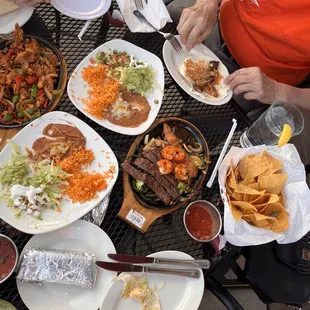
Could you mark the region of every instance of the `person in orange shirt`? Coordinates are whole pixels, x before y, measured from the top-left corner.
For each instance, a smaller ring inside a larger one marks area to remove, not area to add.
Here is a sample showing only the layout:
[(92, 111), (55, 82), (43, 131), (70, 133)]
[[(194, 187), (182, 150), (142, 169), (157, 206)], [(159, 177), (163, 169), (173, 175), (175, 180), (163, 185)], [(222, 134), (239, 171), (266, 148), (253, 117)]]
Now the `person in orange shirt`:
[(182, 42), (189, 52), (195, 45), (204, 42), (221, 59), (231, 73), (225, 81), (234, 90), (234, 94), (241, 98), (243, 108), (247, 111), (257, 108), (259, 103), (271, 104), (277, 100), (283, 100), (294, 104), (299, 108), (310, 111), (310, 89), (302, 89), (296, 87), (310, 74), (310, 1), (272, 0), (225, 0), (221, 3), (218, 23), (217, 18), (219, 5), (217, 0), (197, 0), (194, 6), (184, 9), (181, 15), (177, 28)]

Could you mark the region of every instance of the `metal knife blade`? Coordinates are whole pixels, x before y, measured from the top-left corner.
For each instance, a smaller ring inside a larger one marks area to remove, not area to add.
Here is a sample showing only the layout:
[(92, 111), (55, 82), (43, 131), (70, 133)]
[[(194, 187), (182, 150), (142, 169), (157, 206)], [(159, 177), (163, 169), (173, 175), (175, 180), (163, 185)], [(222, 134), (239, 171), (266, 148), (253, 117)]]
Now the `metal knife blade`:
[(157, 273), (171, 275), (187, 277), (194, 278), (198, 278), (200, 277), (201, 273), (199, 269), (178, 269), (172, 268), (174, 269), (167, 268), (151, 267), (139, 266), (130, 264), (116, 263), (98, 261), (97, 260), (96, 265), (107, 270), (115, 271), (120, 272), (136, 272), (153, 273)]
[(143, 272), (143, 266), (137, 266), (130, 264), (116, 263), (110, 262), (96, 261), (96, 265), (102, 268), (113, 271), (124, 272)]
[(119, 262), (127, 263), (144, 264), (148, 264), (155, 263), (155, 259), (151, 257), (146, 257), (130, 255), (116, 254), (108, 254), (108, 257)]
[(108, 257), (116, 261), (128, 264), (128, 263), (139, 264), (158, 264), (176, 266), (180, 266), (194, 268), (210, 269), (210, 264), (209, 260), (205, 259), (194, 260), (188, 259), (173, 259), (169, 258), (151, 257), (146, 257), (130, 255), (120, 254), (108, 254)]

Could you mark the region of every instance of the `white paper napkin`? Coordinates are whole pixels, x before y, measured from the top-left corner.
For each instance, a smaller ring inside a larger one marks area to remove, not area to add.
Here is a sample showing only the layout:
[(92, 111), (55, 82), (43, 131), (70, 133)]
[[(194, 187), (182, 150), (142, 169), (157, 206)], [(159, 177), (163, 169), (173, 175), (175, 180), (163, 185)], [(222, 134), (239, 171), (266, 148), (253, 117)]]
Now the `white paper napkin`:
[[(160, 30), (165, 26), (167, 22), (172, 22), (170, 15), (163, 1), (164, 0), (148, 0), (146, 5), (145, 0), (143, 0), (144, 8), (140, 11), (145, 17), (156, 29)], [(150, 27), (144, 23), (140, 22), (138, 18), (133, 15), (133, 11), (137, 9), (134, 0), (117, 0), (120, 9), (125, 21), (131, 32), (154, 32), (154, 30)]]
[[(268, 243), (274, 240), (281, 244), (296, 242), (301, 239), (304, 235), (310, 231), (310, 191), (307, 185), (306, 180), (305, 170), (295, 146), (291, 144), (288, 144), (283, 147), (271, 146), (259, 146), (247, 149), (243, 149), (232, 147), (224, 159), (219, 170), (219, 183), (222, 197), (224, 204), (224, 234), (227, 241), (234, 245), (241, 246), (256, 245)], [(231, 161), (232, 159), (235, 167), (245, 155), (261, 153), (263, 150), (267, 150), (269, 154), (276, 158), (280, 159), (283, 163), (283, 171), (288, 177), (283, 190), (285, 201), (285, 207), (289, 214), (290, 227), (282, 233), (277, 233), (250, 225), (246, 221), (242, 220), (237, 222), (232, 216), (226, 196), (225, 179)]]

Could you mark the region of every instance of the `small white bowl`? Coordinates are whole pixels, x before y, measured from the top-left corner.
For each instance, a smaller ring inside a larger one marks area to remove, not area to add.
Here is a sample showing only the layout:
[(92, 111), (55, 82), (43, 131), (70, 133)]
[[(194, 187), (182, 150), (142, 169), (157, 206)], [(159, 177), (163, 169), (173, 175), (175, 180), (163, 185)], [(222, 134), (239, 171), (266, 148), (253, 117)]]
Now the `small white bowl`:
[(8, 237), (6, 235), (0, 234), (0, 238), (3, 238), (8, 240), (13, 246), (15, 250), (15, 256), (16, 254), (15, 263), (12, 269), (8, 275), (4, 279), (0, 280), (0, 284), (2, 284), (4, 282), (12, 275), (16, 268), (18, 263), (19, 257), (18, 249), (17, 248), (14, 242)]
[[(209, 242), (215, 239), (219, 234), (222, 228), (222, 219), (220, 214), (216, 207), (211, 203), (205, 200), (197, 200), (190, 203), (185, 210), (183, 217), (184, 226), (185, 226), (187, 233), (195, 240), (199, 242)], [(212, 221), (212, 228), (210, 236), (212, 236), (208, 239), (202, 240), (196, 238), (192, 235), (187, 227), (185, 218), (188, 211), (191, 207), (196, 206), (194, 205), (198, 205), (203, 208), (210, 214)]]

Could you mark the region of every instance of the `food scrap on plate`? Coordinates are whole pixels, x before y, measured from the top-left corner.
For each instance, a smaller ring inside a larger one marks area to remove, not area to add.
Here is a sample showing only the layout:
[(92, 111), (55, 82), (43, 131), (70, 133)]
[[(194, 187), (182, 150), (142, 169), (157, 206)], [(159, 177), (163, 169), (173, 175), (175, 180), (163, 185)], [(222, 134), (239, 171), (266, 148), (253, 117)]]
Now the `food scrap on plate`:
[(0, 174), (0, 182), (2, 187), (1, 198), (8, 200), (8, 206), (14, 209), (16, 216), (20, 216), (23, 211), (32, 216), (38, 219), (42, 219), (42, 212), (47, 209), (51, 209), (61, 213), (61, 201), (66, 195), (74, 203), (84, 203), (96, 197), (97, 193), (107, 188), (107, 180), (112, 177), (115, 172), (115, 167), (111, 166), (109, 170), (104, 173), (92, 172), (85, 171), (92, 163), (95, 159), (93, 151), (85, 148), (86, 144), (86, 139), (80, 131), (74, 126), (62, 124), (53, 123), (47, 125), (42, 132), (43, 136), (34, 141), (31, 149), (27, 148), (24, 155), (17, 145), (12, 144), (13, 154), (10, 161), (3, 165)]
[(82, 76), (89, 86), (88, 97), (80, 99), (86, 106), (85, 111), (100, 119), (105, 119), (113, 124), (125, 127), (137, 127), (144, 123), (148, 118), (151, 107), (147, 99), (147, 95), (153, 91), (154, 87), (159, 87), (155, 79), (156, 71), (147, 63), (143, 61), (137, 61), (134, 57), (125, 52), (113, 50), (109, 52), (98, 52), (96, 59), (91, 59), (91, 64), (82, 70)]
[(154, 138), (149, 139), (148, 134), (145, 138), (145, 143), (143, 148), (131, 161), (125, 161), (122, 165), (123, 169), (132, 177), (132, 186), (135, 192), (146, 201), (150, 202), (162, 201), (166, 206), (177, 203), (192, 193), (197, 179), (205, 170), (209, 162), (205, 155), (203, 146), (195, 141), (187, 144), (178, 137), (176, 135), (168, 124), (164, 123), (163, 126), (162, 137)]
[(245, 220), (250, 224), (260, 228), (271, 230), (276, 233), (280, 233), (289, 227), (289, 215), (285, 208), (285, 202), (282, 190), (285, 184), (287, 178), (286, 174), (281, 172), (283, 165), (281, 161), (271, 156), (268, 152), (264, 151), (262, 154), (252, 155), (245, 156), (235, 168), (232, 162), (226, 178), (226, 190), (231, 212), (236, 221)]
[(14, 42), (8, 43), (4, 49), (0, 51), (0, 123), (5, 125), (18, 124), (22, 124), (39, 117), (46, 108), (54, 95), (58, 94), (60, 90), (55, 90), (55, 86), (59, 73), (59, 64), (57, 56), (48, 47), (41, 47), (39, 42), (35, 38), (27, 39), (23, 39), (23, 31), (16, 23), (14, 35)]
[(229, 87), (224, 84), (224, 80), (225, 76), (223, 70), (223, 64), (218, 61), (213, 60), (211, 57), (205, 56), (191, 56), (183, 61), (180, 66), (178, 70), (181, 75), (191, 84), (193, 89), (192, 92), (202, 98), (207, 99), (211, 101), (218, 101), (223, 99), (228, 94)]
[(121, 281), (120, 280), (124, 282), (125, 284), (123, 291), (121, 295), (122, 298), (132, 298), (140, 302), (143, 310), (161, 310), (160, 300), (157, 291), (161, 290), (161, 288), (148, 288), (148, 282), (145, 278), (141, 278), (137, 276), (129, 274), (123, 273), (117, 277), (113, 280)]

